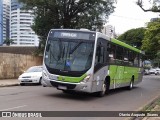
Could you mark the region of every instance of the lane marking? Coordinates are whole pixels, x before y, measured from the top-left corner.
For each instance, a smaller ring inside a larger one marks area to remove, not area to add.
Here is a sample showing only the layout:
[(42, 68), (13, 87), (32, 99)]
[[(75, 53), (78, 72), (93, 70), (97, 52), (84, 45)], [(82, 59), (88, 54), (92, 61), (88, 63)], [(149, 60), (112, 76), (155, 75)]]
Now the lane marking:
[(28, 106), (26, 105), (22, 105), (24, 106), (20, 106), (9, 108), (0, 110), (1, 111), (5, 111), (9, 110), (16, 109)]

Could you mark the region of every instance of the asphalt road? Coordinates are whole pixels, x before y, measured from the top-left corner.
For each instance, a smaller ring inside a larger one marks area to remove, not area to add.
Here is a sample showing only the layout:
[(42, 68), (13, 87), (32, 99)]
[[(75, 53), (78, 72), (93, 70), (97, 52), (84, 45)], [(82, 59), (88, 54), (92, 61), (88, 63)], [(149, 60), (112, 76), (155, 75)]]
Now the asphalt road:
[[(150, 75), (148, 75), (143, 77), (143, 81), (139, 84), (134, 87), (131, 91), (124, 89), (111, 90), (109, 95), (104, 96), (106, 97), (99, 98), (92, 95), (76, 93), (77, 94), (66, 94), (61, 91), (60, 91), (55, 88), (51, 88), (39, 86), (24, 86), (4, 87), (0, 88), (0, 111), (134, 111), (139, 109), (155, 98), (156, 96), (160, 95), (160, 76)], [(121, 120), (126, 119), (122, 117), (116, 118), (104, 118), (100, 117), (96, 118), (96, 117), (92, 118), (88, 117), (89, 118), (83, 118), (83, 120), (103, 120), (101, 119), (108, 120), (110, 119), (115, 120)], [(67, 118), (47, 118), (45, 119), (60, 120), (66, 120)], [(82, 120), (82, 118), (78, 117), (79, 118), (75, 118), (71, 117), (73, 118), (68, 118), (68, 120), (76, 119), (77, 120)]]

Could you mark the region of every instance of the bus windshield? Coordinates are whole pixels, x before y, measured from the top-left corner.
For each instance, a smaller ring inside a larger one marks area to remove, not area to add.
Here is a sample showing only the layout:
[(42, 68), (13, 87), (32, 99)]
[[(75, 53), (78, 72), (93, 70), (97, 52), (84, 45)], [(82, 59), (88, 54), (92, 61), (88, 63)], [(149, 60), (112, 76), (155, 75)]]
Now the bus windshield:
[(61, 72), (65, 71), (66, 72), (72, 72), (72, 71), (76, 72), (80, 72), (88, 70), (91, 66), (92, 62), (94, 47), (94, 41), (84, 40), (77, 40), (65, 38), (57, 38), (51, 37), (53, 38), (49, 38), (47, 44), (45, 54), (45, 63), (48, 68), (52, 69), (52, 73), (55, 73), (53, 72), (56, 68), (56, 70), (60, 70)]

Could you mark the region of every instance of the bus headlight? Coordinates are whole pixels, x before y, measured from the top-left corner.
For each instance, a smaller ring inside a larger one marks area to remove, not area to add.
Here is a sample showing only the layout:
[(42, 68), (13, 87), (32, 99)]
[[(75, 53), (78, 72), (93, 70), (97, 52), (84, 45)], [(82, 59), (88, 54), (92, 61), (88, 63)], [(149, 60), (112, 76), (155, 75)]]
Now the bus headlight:
[(49, 79), (49, 78), (45, 70), (43, 70), (42, 77), (45, 79)]
[(86, 82), (84, 83), (88, 82), (91, 76), (92, 75), (88, 75), (84, 78), (83, 82)]

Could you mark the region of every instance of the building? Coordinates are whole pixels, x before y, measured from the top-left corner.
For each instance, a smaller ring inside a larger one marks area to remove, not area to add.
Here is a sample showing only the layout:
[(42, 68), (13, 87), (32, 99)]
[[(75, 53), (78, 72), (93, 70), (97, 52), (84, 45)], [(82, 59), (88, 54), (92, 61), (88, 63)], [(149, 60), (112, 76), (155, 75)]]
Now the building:
[(9, 18), (10, 12), (10, 5), (9, 0), (0, 0), (0, 45), (3, 45), (3, 43), (8, 37), (9, 39), (9, 20), (10, 16)]
[(10, 21), (10, 39), (13, 39), (14, 41), (13, 46), (37, 46), (39, 45), (39, 41), (38, 37), (35, 33), (31, 28), (31, 26), (33, 23), (34, 15), (33, 15), (31, 10), (22, 10), (23, 4), (19, 3), (18, 4), (18, 0), (11, 0), (11, 4)]
[(9, 0), (3, 0), (3, 41), (6, 41), (4, 40), (9, 39), (9, 35), (10, 29), (9, 31), (10, 25), (9, 27), (10, 15), (10, 4)]
[(114, 38), (115, 36), (115, 27), (114, 27), (111, 25), (104, 25), (102, 31), (102, 33), (110, 37)]
[(3, 2), (4, 1), (0, 0), (0, 45), (4, 44), (3, 43), (3, 22), (2, 24), (3, 20)]

